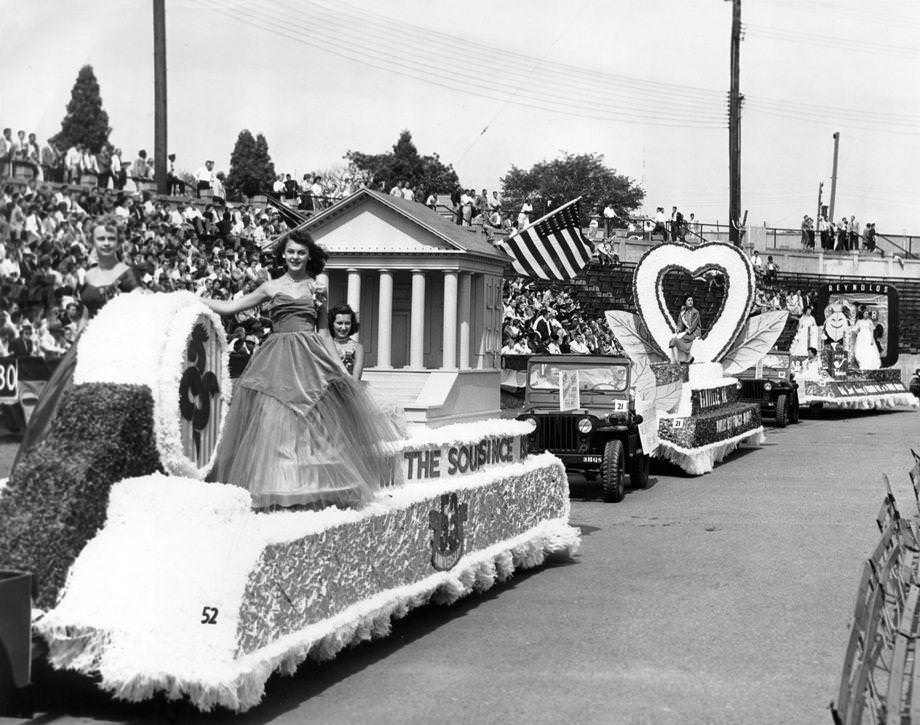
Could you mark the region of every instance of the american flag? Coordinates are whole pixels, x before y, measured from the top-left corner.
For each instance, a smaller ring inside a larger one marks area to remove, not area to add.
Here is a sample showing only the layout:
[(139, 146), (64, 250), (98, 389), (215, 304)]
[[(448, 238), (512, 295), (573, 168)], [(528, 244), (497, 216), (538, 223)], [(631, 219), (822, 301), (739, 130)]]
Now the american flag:
[(512, 258), (512, 266), (519, 274), (546, 280), (565, 280), (575, 278), (591, 259), (594, 249), (592, 243), (583, 237), (578, 216), (578, 198), (564, 205), (500, 243), (501, 248)]

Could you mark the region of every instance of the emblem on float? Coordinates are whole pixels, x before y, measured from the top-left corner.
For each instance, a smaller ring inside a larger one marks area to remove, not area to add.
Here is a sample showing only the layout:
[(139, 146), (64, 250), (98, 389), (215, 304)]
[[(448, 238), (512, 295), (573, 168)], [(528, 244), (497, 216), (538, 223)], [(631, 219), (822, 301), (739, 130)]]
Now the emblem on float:
[[(201, 460), (202, 432), (206, 430), (211, 419), (212, 405), (216, 405), (220, 394), (220, 385), (217, 377), (209, 365), (213, 365), (213, 356), (209, 361), (209, 350), (207, 344), (211, 337), (203, 323), (199, 322), (194, 326), (188, 342), (186, 358), (190, 364), (182, 374), (179, 387), (180, 405), (180, 413), (183, 419), (183, 428), (191, 424), (195, 458)], [(192, 451), (185, 451), (191, 457)]]
[(465, 536), (464, 525), (467, 520), (469, 507), (466, 503), (460, 504), (456, 492), (440, 496), (440, 507), (429, 512), (429, 527), (432, 531), (431, 540), (431, 564), (437, 571), (445, 571), (454, 567), (463, 555), (465, 546)]

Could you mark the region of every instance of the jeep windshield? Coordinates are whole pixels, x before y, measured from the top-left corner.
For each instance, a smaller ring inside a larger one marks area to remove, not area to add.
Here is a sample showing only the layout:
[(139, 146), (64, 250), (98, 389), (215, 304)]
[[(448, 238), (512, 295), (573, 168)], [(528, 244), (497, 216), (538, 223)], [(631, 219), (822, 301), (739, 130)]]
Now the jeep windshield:
[(590, 366), (581, 366), (568, 364), (562, 365), (547, 363), (530, 366), (529, 374), (529, 385), (532, 390), (539, 391), (550, 391), (559, 389), (560, 379), (563, 372), (570, 375), (577, 375), (579, 390), (584, 391), (599, 391), (622, 392), (626, 390), (628, 377), (628, 367), (624, 365)]
[(762, 366), (765, 370), (767, 369), (777, 371), (787, 371), (790, 367), (790, 356), (786, 354), (769, 353), (762, 359)]

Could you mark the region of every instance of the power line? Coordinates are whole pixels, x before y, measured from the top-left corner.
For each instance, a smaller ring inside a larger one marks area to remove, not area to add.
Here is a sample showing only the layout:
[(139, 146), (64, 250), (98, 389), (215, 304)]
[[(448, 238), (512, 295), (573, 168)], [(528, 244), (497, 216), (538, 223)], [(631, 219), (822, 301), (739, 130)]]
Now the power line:
[[(383, 62), (396, 63), (393, 55), (409, 59), (414, 69), (419, 63), (428, 66), (436, 64), (452, 77), (464, 78), (480, 84), (484, 78), (495, 78), (492, 83), (505, 83), (507, 92), (515, 92), (525, 80), (529, 89), (540, 93), (539, 98), (559, 96), (560, 89), (569, 90), (569, 95), (562, 97), (576, 100), (590, 98), (592, 107), (608, 105), (618, 97), (624, 102), (636, 105), (643, 103), (664, 103), (665, 97), (659, 100), (638, 95), (632, 90), (610, 85), (585, 84), (582, 79), (569, 77), (557, 78), (550, 64), (535, 56), (526, 56), (528, 63), (522, 72), (503, 64), (496, 67), (497, 61), (489, 58), (463, 57), (447, 54), (439, 41), (431, 48), (424, 46), (432, 40), (420, 40), (391, 25), (383, 31), (364, 27), (361, 20), (345, 21), (322, 14), (311, 16), (309, 24), (302, 20), (278, 18), (270, 14), (272, 6), (262, 2), (260, 10), (262, 16), (294, 27), (313, 38), (317, 32), (316, 25), (324, 26), (337, 36), (354, 35), (357, 39), (348, 43), (349, 48), (360, 47), (363, 51), (382, 58)], [(670, 97), (666, 112), (673, 116), (678, 111), (684, 119), (716, 112), (716, 104), (697, 98), (683, 100)], [(530, 81), (530, 76), (535, 65), (546, 66), (539, 78)], [(656, 117), (661, 117), (660, 106), (655, 105)], [(721, 94), (715, 91), (714, 100), (721, 102)], [(511, 77), (511, 81), (505, 81), (500, 76)], [(623, 105), (615, 105), (616, 110), (622, 109)]]
[[(381, 70), (387, 71), (447, 89), (496, 101), (505, 100), (510, 87), (506, 82), (488, 82), (461, 72), (460, 77), (469, 80), (469, 84), (448, 83), (434, 77), (431, 58), (423, 74), (416, 66), (388, 58), (375, 48), (357, 43), (340, 43), (307, 31), (296, 33), (290, 29), (292, 22), (279, 20), (244, 9), (230, 10), (209, 0), (204, 0), (207, 7), (215, 12), (305, 45)], [(617, 107), (610, 110), (598, 112), (597, 107), (610, 104), (588, 104), (560, 94), (539, 94), (527, 93), (512, 102), (516, 105), (580, 117), (601, 120), (611, 120), (669, 127), (718, 128), (722, 126), (715, 114), (707, 118), (700, 114), (654, 113)], [(456, 69), (438, 67), (443, 73), (454, 73)], [(555, 102), (546, 98), (561, 98)]]

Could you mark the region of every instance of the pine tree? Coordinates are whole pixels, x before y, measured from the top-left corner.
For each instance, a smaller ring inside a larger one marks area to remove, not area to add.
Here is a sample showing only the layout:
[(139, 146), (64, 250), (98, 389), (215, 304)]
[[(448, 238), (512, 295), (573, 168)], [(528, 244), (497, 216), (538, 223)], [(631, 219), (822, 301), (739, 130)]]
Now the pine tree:
[(102, 107), (99, 85), (91, 65), (85, 65), (80, 70), (71, 92), (71, 97), (66, 109), (66, 113), (61, 125), (61, 130), (52, 141), (63, 150), (79, 143), (85, 144), (93, 153), (98, 153), (107, 140), (111, 131), (108, 114)]
[(230, 199), (240, 201), (244, 197), (251, 197), (270, 190), (275, 177), (274, 165), (269, 155), (267, 141), (261, 133), (255, 138), (248, 129), (243, 129), (239, 134), (230, 159), (230, 167), (226, 183), (227, 192)]

